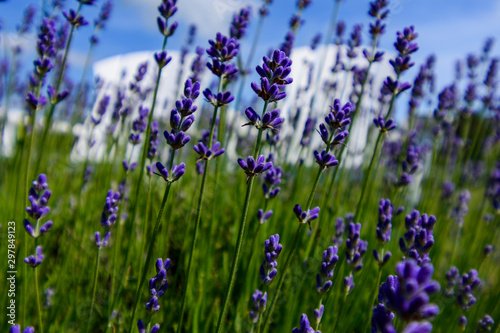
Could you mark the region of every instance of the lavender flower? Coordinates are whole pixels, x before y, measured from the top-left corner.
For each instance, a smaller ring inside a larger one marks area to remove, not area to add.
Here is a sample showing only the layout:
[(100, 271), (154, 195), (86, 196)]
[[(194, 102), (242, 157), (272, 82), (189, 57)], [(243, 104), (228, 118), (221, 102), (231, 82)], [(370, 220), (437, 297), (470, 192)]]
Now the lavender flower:
[(395, 314), (407, 323), (405, 331), (416, 332), (418, 326), (421, 331), (430, 332), (431, 325), (426, 321), (438, 314), (439, 310), (438, 306), (434, 304), (429, 304), (429, 296), (439, 291), (440, 287), (436, 281), (431, 280), (433, 272), (433, 266), (430, 264), (425, 264), (421, 267), (413, 260), (399, 262), (396, 266), (396, 270), (397, 276), (389, 276), (386, 281), (381, 285), (378, 298), (383, 307), (379, 306), (374, 308), (374, 315), (372, 321), (372, 332), (395, 332), (392, 322)]
[(147, 117), (149, 113), (149, 109), (144, 107), (141, 105), (139, 108), (139, 112), (138, 116), (132, 123), (132, 132), (129, 137), (129, 141), (134, 145), (140, 144), (141, 140), (141, 134), (146, 130), (147, 126)]
[(156, 333), (159, 331), (160, 326), (159, 324), (155, 324), (151, 329), (149, 332), (146, 331), (146, 327), (144, 323), (139, 319), (137, 323), (137, 328), (138, 326), (139, 333)]
[(409, 215), (405, 217), (405, 225), (407, 232), (405, 233), (404, 238), (400, 238), (399, 243), (401, 251), (407, 255), (410, 258), (417, 261), (420, 266), (423, 263), (429, 263), (430, 261), (429, 253), (434, 243), (433, 230), (436, 220), (435, 216), (427, 216), (427, 214), (420, 215), (420, 211), (415, 210)]
[(322, 317), (324, 313), (324, 305), (321, 304), (319, 308), (314, 310), (314, 315), (317, 326), (321, 321)]
[(114, 225), (117, 219), (118, 207), (119, 203), (121, 199), (121, 196), (119, 192), (113, 192), (112, 190), (108, 190), (107, 196), (105, 200), (105, 204), (101, 216), (101, 226), (108, 230)]
[(246, 30), (247, 27), (250, 20), (251, 13), (251, 9), (252, 8), (248, 7), (246, 8), (242, 8), (239, 13), (240, 14), (234, 14), (233, 19), (231, 23), (230, 30), (230, 36), (231, 38), (240, 39), (244, 37)]
[(362, 25), (358, 24), (353, 26), (353, 30), (347, 43), (348, 45), (347, 56), (350, 58), (356, 58), (357, 56), (356, 48), (360, 46), (362, 41), (361, 33), (362, 31)]
[[(9, 328), (9, 333), (21, 333), (21, 329), (20, 325), (13, 325), (15, 326), (11, 326), (10, 330)], [(35, 331), (33, 327), (29, 326), (24, 329), (22, 333), (34, 333)]]
[(456, 220), (457, 224), (460, 228), (462, 227), (465, 215), (469, 212), (468, 203), (471, 199), (471, 195), (469, 191), (468, 190), (464, 190), (458, 194), (456, 207), (455, 205), (453, 208), (451, 214)]
[(224, 106), (228, 104), (234, 100), (234, 96), (232, 96), (230, 91), (222, 92), (220, 92), (216, 94), (214, 94), (207, 88), (203, 93), (203, 94), (209, 103), (216, 107), (219, 107)]
[(386, 121), (384, 117), (380, 116), (378, 118), (374, 118), (373, 120), (374, 124), (378, 127), (381, 132), (386, 133), (396, 128), (396, 126), (395, 122), (391, 119), (389, 119)]
[(300, 328), (294, 328), (292, 331), (292, 333), (320, 333), (319, 331), (315, 331), (310, 325), (308, 318), (306, 314), (302, 314), (300, 320)]
[(389, 199), (381, 199), (379, 206), (379, 215), (377, 227), (376, 232), (377, 238), (381, 243), (385, 243), (390, 241), (390, 237), (392, 229), (392, 218), (393, 206)]
[(464, 331), (466, 327), (467, 323), (467, 317), (466, 317), (463, 315), (462, 314), (459, 318), (459, 327), (461, 331)]
[(265, 311), (267, 302), (267, 292), (261, 292), (260, 290), (256, 289), (252, 296), (252, 304), (251, 309), (249, 314), (251, 322), (255, 324), (258, 322), (260, 314), (261, 314)]
[(303, 210), (299, 204), (296, 204), (293, 209), (293, 210), (295, 214), (299, 220), (300, 223), (308, 223), (310, 228), (310, 222), (318, 218), (320, 209), (319, 207), (316, 207), (309, 210)]
[(464, 273), (461, 277), (458, 268), (452, 266), (446, 274), (447, 286), (443, 293), (449, 297), (454, 296), (457, 304), (461, 307), (463, 311), (467, 311), (478, 301), (473, 293), (473, 292), (477, 291), (481, 284), (481, 280), (479, 278), (477, 270), (473, 269), (466, 273)]
[(84, 17), (71, 8), (69, 12), (63, 11), (63, 14), (66, 19), (68, 23), (76, 28), (87, 25), (88, 23), (89, 22), (84, 19)]
[(260, 224), (262, 224), (266, 223), (273, 214), (273, 212), (274, 211), (270, 210), (264, 213), (265, 212), (261, 209), (259, 209), (257, 213), (257, 218)]
[(279, 235), (277, 234), (272, 236), (267, 240), (265, 242), (265, 258), (260, 268), (260, 278), (264, 284), (269, 285), (273, 280), (277, 274), (277, 270), (276, 268), (278, 264), (277, 261), (282, 249), (282, 245), (279, 242)]
[(333, 237), (332, 241), (333, 245), (338, 247), (339, 246), (343, 243), (343, 235), (345, 227), (345, 223), (343, 218), (338, 218), (335, 223), (335, 237)]
[(173, 35), (178, 25), (179, 24), (175, 21), (169, 26), (167, 27), (168, 20), (176, 13), (177, 9), (176, 4), (178, 0), (162, 0), (162, 2), (158, 8), (158, 10), (161, 16), (157, 17), (157, 23), (160, 33), (166, 37)]
[(305, 123), (305, 124), (302, 136), (300, 143), (301, 146), (306, 147), (310, 145), (311, 139), (312, 134), (316, 124), (316, 119), (314, 118), (308, 118)]
[(338, 250), (336, 246), (330, 246), (323, 254), (323, 260), (321, 266), (320, 272), (316, 275), (316, 288), (318, 292), (322, 295), (326, 294), (329, 290), (333, 283), (331, 280), (334, 274), (334, 270), (339, 258), (337, 254)]
[(353, 272), (357, 272), (362, 269), (363, 265), (362, 261), (363, 257), (367, 250), (368, 243), (360, 239), (361, 225), (360, 223), (355, 224), (351, 222), (348, 227), (348, 230), (346, 242), (346, 261), (352, 268)]
[(27, 219), (24, 219), (23, 223), (26, 231), (30, 236), (36, 238), (41, 236), (48, 232), (53, 225), (53, 221), (47, 221), (38, 229), (39, 220), (46, 216), (50, 210), (48, 203), (52, 192), (48, 189), (47, 176), (44, 174), (40, 174), (35, 181), (32, 182), (32, 186), (29, 191), (28, 199), (31, 205), (25, 208), (29, 216), (34, 220), (36, 227)]
[(264, 176), (264, 181), (262, 185), (263, 192), (266, 199), (272, 199), (276, 197), (279, 193), (281, 189), (278, 185), (281, 184), (282, 170), (280, 166), (276, 167), (272, 166)]
[(221, 155), (225, 152), (225, 149), (219, 147), (221, 146), (219, 142), (214, 143), (212, 147), (213, 148), (208, 149), (203, 142), (199, 142), (198, 144), (193, 146), (193, 148), (195, 151), (199, 156), (198, 162), (200, 160), (209, 160), (213, 158), (215, 158)]
[(96, 245), (100, 248), (102, 247), (106, 247), (108, 244), (110, 236), (110, 231), (107, 231), (104, 237), (101, 237), (101, 236), (99, 232), (95, 232), (94, 236)]
[(291, 72), (291, 68), (292, 62), (283, 51), (275, 50), (273, 53), (271, 58), (264, 56), (262, 66), (257, 66), (256, 69), (261, 78), (260, 87), (254, 82), (250, 84), (255, 93), (265, 101), (272, 102), (280, 100), (286, 97), (286, 92), (280, 92), (285, 86), (293, 82), (293, 79), (288, 77)]
[(106, 112), (110, 101), (110, 97), (109, 95), (105, 95), (100, 101), (98, 105), (97, 112), (98, 117), (91, 116), (91, 120), (94, 125), (95, 126), (101, 123), (102, 119)]
[(261, 121), (261, 117), (250, 107), (245, 110), (245, 114), (249, 121), (249, 122), (243, 125), (244, 126), (250, 125), (254, 126), (259, 129), (267, 129), (267, 128), (271, 129), (275, 132), (278, 132), (281, 125), (285, 119), (280, 117), (280, 110), (276, 109), (271, 111), (266, 111), (263, 116)]
[(182, 163), (176, 166), (174, 164), (169, 175), (168, 169), (160, 162), (157, 162), (156, 164), (156, 168), (158, 171), (158, 173), (155, 172), (155, 174), (161, 177), (167, 182), (174, 182), (184, 175), (185, 171), (185, 165), (186, 164)]
[(339, 164), (339, 162), (333, 154), (329, 153), (325, 150), (322, 151), (321, 154), (316, 150), (314, 152), (315, 162), (319, 164), (323, 170), (327, 169), (327, 168), (335, 166)]
[(42, 252), (42, 248), (41, 246), (37, 246), (36, 249), (36, 253), (24, 259), (24, 262), (30, 266), (34, 268), (41, 264), (44, 258), (44, 256)]
[(490, 332), (494, 324), (494, 320), (488, 315), (486, 314), (485, 316), (478, 321), (478, 327), (476, 331), (477, 332)]
[(238, 159), (238, 163), (245, 172), (247, 176), (247, 184), (250, 178), (259, 174), (267, 171), (273, 167), (273, 162), (267, 162), (266, 164), (264, 155), (261, 155), (255, 160), (252, 155), (247, 157), (246, 161), (241, 158)]

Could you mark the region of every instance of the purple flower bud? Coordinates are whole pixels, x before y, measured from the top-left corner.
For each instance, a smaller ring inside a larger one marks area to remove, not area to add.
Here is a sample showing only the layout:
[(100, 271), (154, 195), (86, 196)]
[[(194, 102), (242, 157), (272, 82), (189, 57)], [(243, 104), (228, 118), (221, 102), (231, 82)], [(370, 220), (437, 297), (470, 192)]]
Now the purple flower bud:
[(172, 59), (171, 57), (167, 57), (167, 52), (165, 51), (161, 51), (154, 54), (154, 56), (155, 60), (160, 68), (162, 68), (166, 66)]
[(30, 266), (34, 268), (41, 264), (44, 258), (44, 256), (42, 253), (42, 248), (41, 246), (37, 246), (36, 249), (36, 253), (24, 259), (24, 262)]

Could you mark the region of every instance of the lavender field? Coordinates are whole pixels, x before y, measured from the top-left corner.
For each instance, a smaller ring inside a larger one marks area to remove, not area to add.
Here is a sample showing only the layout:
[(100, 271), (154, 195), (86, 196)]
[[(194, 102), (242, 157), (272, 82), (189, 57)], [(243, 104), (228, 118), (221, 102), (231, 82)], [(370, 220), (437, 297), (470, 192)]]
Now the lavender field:
[[(10, 333), (221, 332), (365, 333), (500, 332), (500, 96), (498, 92), (500, 56), (494, 38), (474, 32), (477, 28), (454, 32), (481, 42), (481, 46), (460, 45), (464, 55), (429, 49), (412, 18), (398, 0), (358, 1), (353, 14), (353, 0), (282, 0), (228, 1), (157, 0), (146, 18), (154, 28), (142, 38), (138, 12), (129, 17), (119, 14), (135, 0), (0, 0), (0, 273), (1, 331)], [(111, 24), (128, 28), (128, 35), (106, 34)], [(208, 8), (228, 16), (227, 22), (203, 12)], [(193, 23), (186, 19), (186, 11), (199, 19)], [(317, 19), (322, 11), (328, 19)]]

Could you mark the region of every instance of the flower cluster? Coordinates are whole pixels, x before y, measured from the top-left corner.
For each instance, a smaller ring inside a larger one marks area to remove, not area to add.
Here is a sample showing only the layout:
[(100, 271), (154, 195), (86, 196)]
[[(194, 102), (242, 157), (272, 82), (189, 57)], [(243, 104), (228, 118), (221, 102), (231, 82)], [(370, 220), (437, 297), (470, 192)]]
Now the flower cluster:
[(392, 321), (396, 315), (407, 324), (404, 332), (431, 332), (425, 328), (433, 328), (427, 320), (438, 314), (439, 310), (437, 305), (429, 303), (429, 296), (439, 291), (440, 285), (435, 281), (431, 280), (434, 269), (431, 264), (425, 264), (420, 267), (416, 262), (412, 260), (399, 262), (396, 266), (396, 276), (389, 276), (386, 281), (380, 287), (378, 298), (380, 303), (378, 306), (373, 308), (372, 327), (372, 332), (396, 332), (392, 324)]
[(279, 235), (277, 234), (272, 236), (267, 240), (265, 242), (265, 258), (260, 268), (260, 278), (264, 284), (269, 285), (273, 281), (277, 274), (277, 270), (276, 268), (278, 264), (277, 261), (282, 249), (282, 245), (279, 242)]
[(177, 21), (175, 21), (168, 27), (168, 20), (176, 13), (177, 9), (176, 4), (178, 0), (162, 0), (162, 2), (158, 8), (160, 15), (157, 19), (157, 23), (160, 33), (166, 37), (173, 35), (178, 25)]
[(276, 197), (279, 193), (281, 189), (279, 186), (282, 180), (281, 180), (283, 173), (281, 167), (277, 166), (277, 167), (272, 166), (267, 172), (264, 177), (264, 181), (262, 185), (263, 192), (266, 199), (272, 199)]
[(108, 95), (104, 95), (99, 102), (97, 109), (97, 117), (91, 116), (91, 121), (94, 126), (96, 126), (100, 124), (106, 112), (109, 105), (110, 100), (110, 96)]
[(282, 50), (275, 50), (270, 59), (266, 56), (263, 57), (263, 62), (262, 66), (257, 66), (256, 70), (260, 77), (260, 86), (256, 83), (252, 81), (251, 86), (255, 93), (262, 99), (267, 102), (274, 102), (282, 99), (286, 97), (286, 93), (282, 91), (285, 86), (293, 82), (293, 79), (288, 77), (291, 72), (291, 68), (292, 62)]
[(139, 333), (156, 333), (159, 331), (160, 327), (160, 325), (159, 324), (155, 324), (151, 329), (149, 332), (147, 332), (146, 327), (142, 320), (139, 319), (137, 323), (137, 328), (138, 326)]
[(251, 9), (252, 8), (248, 7), (246, 8), (242, 8), (238, 14), (234, 14), (233, 19), (231, 23), (230, 30), (230, 36), (231, 38), (240, 39), (244, 37), (246, 30), (250, 20), (251, 13)]
[(492, 173), (489, 177), (488, 184), (486, 191), (486, 195), (491, 201), (492, 205), (496, 211), (500, 211), (500, 162), (497, 162), (496, 167)]
[(266, 111), (262, 117), (262, 119), (253, 108), (250, 107), (245, 110), (245, 114), (249, 122), (243, 125), (244, 126), (250, 125), (254, 126), (259, 129), (263, 130), (268, 128), (274, 131), (274, 132), (278, 132), (281, 125), (285, 119), (280, 117), (280, 110), (276, 109), (271, 111)]
[(316, 119), (314, 118), (307, 118), (306, 122), (305, 123), (300, 144), (301, 146), (306, 147), (310, 145), (311, 141), (311, 137), (314, 129), (316, 125)]
[(361, 225), (360, 223), (350, 223), (347, 228), (346, 251), (346, 261), (352, 268), (352, 272), (357, 272), (362, 269), (363, 265), (362, 261), (363, 257), (367, 250), (368, 243), (360, 239)]
[(420, 211), (414, 210), (410, 215), (406, 216), (405, 221), (406, 232), (403, 237), (399, 239), (399, 245), (402, 252), (410, 258), (418, 262), (419, 265), (430, 262), (431, 260), (428, 254), (434, 244), (433, 229), (436, 222), (436, 217), (431, 215), (424, 214), (420, 216)]
[(322, 295), (326, 294), (329, 290), (333, 283), (331, 280), (334, 274), (334, 270), (339, 258), (337, 254), (339, 249), (335, 246), (330, 246), (323, 254), (323, 258), (320, 270), (316, 277), (316, 288), (318, 292)]
[(248, 156), (246, 160), (239, 158), (238, 163), (245, 172), (247, 176), (247, 183), (253, 177), (257, 175), (265, 172), (269, 170), (273, 167), (273, 162), (265, 162), (265, 155), (261, 155), (255, 160), (253, 156)]
[[(9, 333), (21, 333), (21, 329), (20, 325), (14, 325), (9, 329)], [(22, 332), (23, 333), (34, 333), (35, 331), (33, 327), (29, 326), (30, 327), (26, 327)]]
[(105, 200), (105, 204), (101, 216), (101, 226), (108, 230), (116, 223), (118, 210), (118, 206), (120, 202), (121, 198), (120, 192), (113, 192), (112, 190), (108, 190), (107, 196)]
[(184, 175), (185, 171), (185, 163), (182, 163), (178, 165), (174, 165), (169, 173), (168, 169), (161, 162), (157, 162), (156, 164), (156, 168), (158, 172), (157, 174), (155, 171), (155, 174), (161, 177), (167, 182), (174, 182)]
[(252, 296), (252, 300), (250, 313), (249, 314), (251, 322), (255, 324), (258, 322), (260, 314), (261, 314), (265, 311), (267, 302), (267, 292), (263, 292), (257, 289), (256, 289)]
[(35, 254), (30, 256), (26, 258), (24, 258), (24, 262), (30, 266), (34, 268), (41, 264), (44, 258), (44, 256), (42, 252), (42, 247), (37, 245)]
[(468, 310), (478, 301), (473, 293), (473, 292), (477, 291), (481, 284), (481, 281), (478, 275), (478, 271), (474, 269), (471, 270), (467, 273), (465, 273), (460, 276), (459, 270), (455, 267), (452, 266), (446, 274), (447, 286), (443, 292), (448, 297), (454, 296), (457, 304), (461, 307), (464, 312)]
[(315, 162), (320, 165), (320, 167), (324, 170), (330, 167), (331, 167), (335, 166), (339, 164), (339, 162), (334, 155), (324, 150), (320, 153), (316, 150), (315, 149), (314, 154)]
[(209, 40), (210, 48), (206, 50), (207, 54), (211, 57), (212, 63), (208, 62), (206, 65), (212, 72), (214, 74), (219, 77), (230, 77), (234, 75), (238, 72), (238, 68), (231, 63), (229, 61), (238, 55), (239, 49), (239, 44), (236, 38), (225, 36), (218, 32), (215, 40)]
[(150, 279), (149, 283), (149, 287), (150, 293), (152, 297), (146, 304), (146, 310), (151, 314), (160, 310), (160, 306), (158, 303), (158, 299), (165, 293), (168, 286), (167, 273), (171, 266), (171, 261), (167, 258), (164, 262), (160, 257), (156, 262), (156, 275)]
[(459, 227), (462, 227), (464, 220), (465, 215), (469, 212), (468, 203), (471, 199), (471, 195), (469, 191), (465, 190), (457, 194), (457, 202), (456, 204), (452, 209), (451, 215), (455, 218), (456, 222)]
[(294, 212), (300, 223), (308, 223), (310, 228), (311, 227), (310, 222), (318, 218), (320, 209), (319, 207), (315, 207), (311, 209), (307, 210), (303, 210), (301, 206), (298, 204), (296, 204), (293, 209)]
[(136, 145), (140, 143), (141, 141), (141, 134), (146, 130), (147, 126), (147, 117), (149, 113), (149, 109), (144, 107), (141, 105), (139, 108), (138, 113), (138, 117), (132, 121), (132, 131), (129, 137), (129, 141), (132, 145)]
[(27, 219), (24, 219), (23, 223), (26, 231), (32, 238), (37, 238), (43, 235), (49, 231), (53, 224), (53, 221), (48, 221), (39, 227), (40, 220), (48, 214), (50, 210), (48, 203), (51, 196), (51, 192), (48, 188), (47, 177), (45, 174), (40, 174), (35, 181), (32, 182), (32, 186), (29, 191), (28, 199), (31, 205), (25, 208), (29, 216), (33, 219), (35, 226)]
[(292, 333), (322, 333), (319, 331), (315, 331), (311, 326), (309, 322), (308, 318), (306, 314), (302, 314), (300, 320), (300, 327), (298, 328), (294, 328), (292, 331)]
[(406, 157), (401, 164), (402, 168), (402, 172), (397, 183), (397, 186), (406, 186), (412, 182), (412, 175), (416, 173), (420, 165), (421, 156), (424, 152), (422, 146), (418, 146), (414, 144), (410, 143), (407, 149)]
[(193, 113), (197, 111), (197, 107), (194, 103), (200, 93), (200, 85), (198, 81), (193, 82), (189, 79), (185, 81), (184, 90), (184, 95), (181, 100), (176, 101), (175, 108), (171, 111), (170, 120), (171, 132), (164, 131), (164, 136), (168, 145), (174, 150), (180, 149), (190, 141), (190, 137), (185, 133), (192, 125), (194, 121)]

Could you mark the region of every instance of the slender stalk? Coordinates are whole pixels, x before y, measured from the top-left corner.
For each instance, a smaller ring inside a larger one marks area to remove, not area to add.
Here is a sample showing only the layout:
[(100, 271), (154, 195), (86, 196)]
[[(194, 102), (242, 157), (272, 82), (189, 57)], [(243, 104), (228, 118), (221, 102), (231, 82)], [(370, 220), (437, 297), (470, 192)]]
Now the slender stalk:
[[(65, 47), (62, 60), (58, 78), (57, 78), (55, 90), (55, 96), (59, 93), (63, 78), (70, 47), (75, 29), (75, 25), (71, 25), (70, 31), (68, 37)], [(56, 104), (51, 101), (50, 106), (45, 118), (45, 122), (44, 127), (41, 138), (38, 151), (42, 151), (42, 149), (45, 145), (48, 133), (51, 126), (53, 116)], [(37, 160), (36, 164), (35, 171), (39, 170), (42, 158), (43, 158), (44, 154), (39, 154)], [(80, 1), (76, 11), (76, 15), (77, 17), (82, 7), (82, 3)]]
[(225, 319), (228, 309), (229, 302), (232, 290), (234, 286), (235, 279), (238, 266), (238, 261), (241, 250), (246, 224), (246, 220), (249, 206), (250, 202), (251, 193), (255, 177), (252, 177), (249, 181), (247, 187), (243, 208), (243, 212), (238, 235), (237, 243), (234, 256), (233, 258), (231, 274), (230, 273), (229, 281), (224, 299), (222, 310), (220, 314), (216, 331), (219, 333), (223, 331), (223, 323)]
[[(282, 271), (276, 290), (275, 294), (270, 304), (270, 307), (268, 313), (264, 322), (264, 333), (270, 318), (271, 317), (284, 281), (289, 266), (297, 248), (300, 237), (304, 224), (300, 223), (295, 236), (291, 245), (290, 250), (284, 264)], [(313, 199), (318, 186), (321, 175), (323, 171), (322, 167), (320, 166), (312, 189), (309, 196), (306, 207), (306, 210), (309, 210), (312, 204)]]
[(378, 136), (375, 144), (374, 151), (371, 158), (369, 166), (367, 170), (366, 174), (363, 179), (361, 194), (359, 199), (358, 202), (354, 217), (354, 221), (358, 221), (358, 219), (360, 216), (362, 208), (363, 200), (366, 193), (367, 186), (375, 163), (376, 157), (380, 143), (382, 140), (382, 131)]
[(333, 327), (332, 333), (333, 333), (337, 332), (337, 328), (339, 321), (340, 317), (341, 319), (343, 314), (345, 302), (347, 297), (347, 292), (346, 292), (341, 302), (340, 311), (335, 321), (335, 325)]
[[(163, 67), (158, 66), (157, 76), (155, 85), (151, 107), (149, 113), (148, 124), (144, 138), (144, 144), (142, 148), (141, 161), (139, 167), (139, 177), (137, 180), (136, 188), (134, 196), (130, 226), (130, 230), (129, 239), (132, 239), (137, 212), (138, 202), (142, 181), (144, 176), (144, 172), (147, 156), (147, 152), (149, 148), (149, 139), (151, 131), (151, 126), (153, 118), (159, 87), (161, 76), (162, 71)], [(126, 252), (124, 264), (127, 265), (130, 251), (132, 247), (129, 247)], [(166, 47), (168, 37), (164, 37), (162, 48), (162, 51), (164, 51)]]
[(37, 306), (38, 314), (39, 328), (39, 332), (43, 333), (43, 327), (42, 314), (42, 310), (40, 300), (39, 286), (38, 277), (38, 267), (36, 267), (34, 268), (35, 274), (35, 286), (36, 290)]
[[(197, 207), (196, 220), (194, 228), (191, 247), (190, 251), (190, 255), (188, 263), (188, 268), (186, 274), (186, 281), (183, 293), (183, 299), (181, 307), (181, 314), (179, 320), (179, 324), (177, 330), (178, 333), (181, 332), (182, 327), (186, 301), (188, 288), (189, 278), (192, 265), (192, 261), (194, 256), (198, 231), (201, 219), (203, 200), (206, 182), (206, 178), (208, 173), (208, 169), (210, 160), (206, 160), (205, 163), (204, 172), (202, 177), (202, 181), (200, 190), (200, 194)], [(217, 114), (219, 106), (214, 106), (214, 107), (211, 125), (208, 147), (212, 147), (213, 138), (216, 122)], [(218, 92), (221, 92), (223, 84), (223, 77), (219, 77), (219, 83)]]
[(181, 309), (181, 315), (179, 319), (179, 324), (177, 332), (181, 332), (186, 302), (189, 283), (190, 272), (192, 267), (192, 263), (196, 246), (198, 231), (201, 219), (201, 211), (203, 202), (203, 198), (208, 170), (208, 166), (209, 164), (207, 160), (205, 163), (200, 192), (197, 209), (197, 216), (195, 224), (192, 238), (189, 258), (186, 276), (186, 280), (184, 289), (182, 302)]
[[(253, 184), (255, 177), (253, 177), (248, 181), (247, 188), (240, 225), (236, 246), (233, 258), (232, 267), (221, 313), (220, 314), (216, 331), (219, 333), (223, 331), (223, 323), (227, 313), (229, 302), (235, 279), (238, 266), (238, 261), (240, 254), (245, 232), (246, 222)], [(254, 150), (254, 156), (258, 158), (261, 148), (263, 129), (259, 128), (256, 144)], [(268, 101), (265, 101), (262, 112), (263, 116), (266, 111), (268, 106)]]
[(91, 305), (87, 327), (86, 332), (89, 332), (93, 315), (93, 310), (94, 308), (96, 291), (97, 287), (98, 273), (100, 258), (101, 248), (99, 245), (96, 259), (94, 271), (94, 278), (92, 290), (92, 298)]
[[(369, 313), (371, 313), (372, 309), (372, 307), (375, 301), (378, 294), (380, 281), (381, 280), (382, 270), (382, 266), (379, 265), (378, 270), (378, 277), (376, 281), (375, 288), (372, 296), (371, 301), (369, 304)], [(369, 315), (368, 318), (368, 320), (363, 331), (363, 332), (367, 332), (371, 322), (371, 315)], [(383, 258), (383, 254), (382, 252), (382, 256)]]
[(156, 238), (158, 234), (161, 224), (163, 214), (164, 210), (168, 197), (170, 189), (172, 182), (167, 182), (161, 205), (152, 235), (152, 239), (150, 241), (146, 258), (144, 267), (142, 273), (138, 282), (134, 299), (134, 304), (130, 323), (128, 332), (131, 333), (133, 329), (135, 317), (137, 306), (140, 300), (140, 288), (143, 284), (146, 278), (147, 272), (147, 268), (149, 267)]

